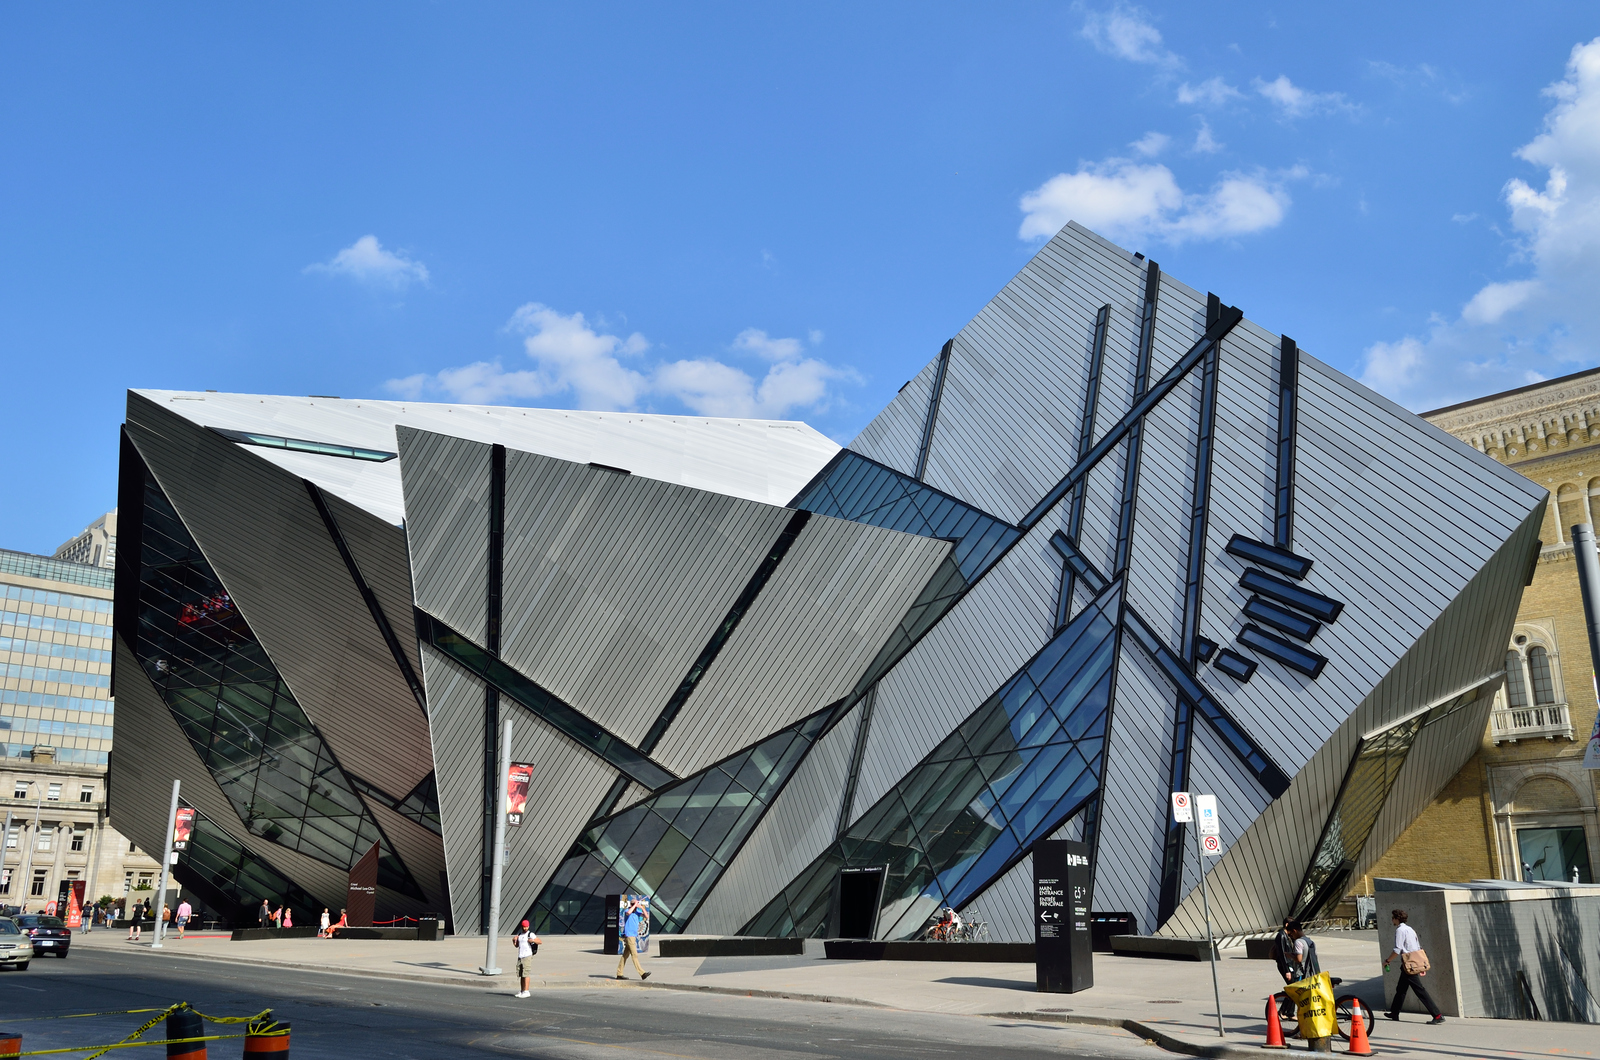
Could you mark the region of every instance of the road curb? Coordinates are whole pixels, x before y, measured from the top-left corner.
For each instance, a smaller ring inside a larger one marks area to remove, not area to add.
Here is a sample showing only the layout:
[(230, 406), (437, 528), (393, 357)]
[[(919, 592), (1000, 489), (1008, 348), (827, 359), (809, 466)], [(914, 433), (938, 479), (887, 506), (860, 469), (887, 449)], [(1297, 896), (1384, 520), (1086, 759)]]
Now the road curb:
[(1241, 1060), (1260, 1057), (1259, 1049), (1229, 1044), (1207, 1045), (1187, 1041), (1157, 1027), (1137, 1020), (1111, 1017), (1019, 1011), (984, 1014), (988, 1017), (1097, 1026), (1123, 1029), (1155, 1043), (1166, 1050), (1187, 1055), (1225, 1060)]

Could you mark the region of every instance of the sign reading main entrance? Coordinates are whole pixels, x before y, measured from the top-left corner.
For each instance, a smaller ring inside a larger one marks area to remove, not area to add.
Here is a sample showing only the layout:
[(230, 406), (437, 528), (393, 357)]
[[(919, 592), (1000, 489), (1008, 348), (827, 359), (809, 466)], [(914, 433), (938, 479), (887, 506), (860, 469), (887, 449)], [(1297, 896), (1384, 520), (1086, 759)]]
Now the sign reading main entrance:
[(1093, 987), (1092, 944), (1089, 909), (1092, 880), (1091, 850), (1087, 844), (1064, 840), (1045, 840), (1035, 845), (1033, 853), (1035, 908), (1034, 914), (1037, 988), (1039, 992), (1073, 993)]

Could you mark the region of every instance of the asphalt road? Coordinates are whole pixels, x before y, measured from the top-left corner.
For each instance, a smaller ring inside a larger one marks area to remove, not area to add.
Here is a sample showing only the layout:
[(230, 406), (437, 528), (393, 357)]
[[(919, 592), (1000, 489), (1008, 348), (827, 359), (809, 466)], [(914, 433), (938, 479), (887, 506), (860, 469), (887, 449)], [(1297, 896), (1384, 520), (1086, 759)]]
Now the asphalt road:
[[(183, 999), (207, 1015), (245, 1015), (268, 1007), (293, 1026), (291, 1056), (303, 1060), (543, 1057), (579, 1060), (628, 1056), (754, 1060), (904, 1057), (990, 1058), (1160, 1057), (1163, 1051), (1119, 1030), (888, 1010), (835, 1004), (713, 995), (652, 988), (550, 989), (523, 1000), (487, 990), (182, 958), (129, 947), (125, 950), (75, 948), (68, 959), (37, 958), (26, 972), (0, 971), (0, 1032), (21, 1032), (26, 1051), (118, 1041), (148, 1018), (141, 1014), (49, 1021), (30, 1017), (165, 1006)], [(241, 1041), (211, 1042), (211, 1058), (240, 1057)], [(115, 1051), (107, 1057), (161, 1057), (165, 1050), (159, 1047)], [(208, 1033), (233, 1033), (241, 1028), (208, 1025)], [(148, 1036), (165, 1037), (159, 1027)]]

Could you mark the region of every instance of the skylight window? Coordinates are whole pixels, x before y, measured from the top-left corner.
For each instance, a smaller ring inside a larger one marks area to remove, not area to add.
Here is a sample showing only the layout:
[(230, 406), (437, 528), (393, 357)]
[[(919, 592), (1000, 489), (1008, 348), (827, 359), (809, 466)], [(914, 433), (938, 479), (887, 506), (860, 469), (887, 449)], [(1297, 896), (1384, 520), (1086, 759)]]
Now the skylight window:
[(383, 462), (397, 458), (398, 453), (368, 449), (334, 443), (282, 437), (252, 432), (237, 431), (213, 426), (208, 429), (229, 440), (239, 444), (296, 451), (320, 455), (377, 462)]

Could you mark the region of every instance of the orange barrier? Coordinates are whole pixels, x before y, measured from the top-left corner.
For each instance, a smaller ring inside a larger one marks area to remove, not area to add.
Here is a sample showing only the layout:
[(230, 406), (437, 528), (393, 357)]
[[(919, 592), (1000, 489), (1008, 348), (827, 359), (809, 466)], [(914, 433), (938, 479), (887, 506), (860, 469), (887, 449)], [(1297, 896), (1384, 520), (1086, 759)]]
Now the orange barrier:
[(1286, 1045), (1276, 1002), (1276, 997), (1268, 997), (1266, 1007), (1267, 1038), (1262, 1047), (1276, 1049), (1286, 1049)]
[(264, 1021), (251, 1024), (245, 1040), (243, 1053), (246, 1058), (259, 1057), (265, 1060), (288, 1060), (290, 1047), (290, 1023)]
[(22, 1035), (4, 1034), (0, 1036), (0, 1058), (15, 1058), (21, 1054), (22, 1040)]
[(1350, 1047), (1348, 1051), (1348, 1055), (1365, 1056), (1373, 1055), (1362, 1017), (1358, 1008), (1353, 1008), (1351, 1016)]

